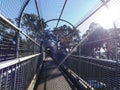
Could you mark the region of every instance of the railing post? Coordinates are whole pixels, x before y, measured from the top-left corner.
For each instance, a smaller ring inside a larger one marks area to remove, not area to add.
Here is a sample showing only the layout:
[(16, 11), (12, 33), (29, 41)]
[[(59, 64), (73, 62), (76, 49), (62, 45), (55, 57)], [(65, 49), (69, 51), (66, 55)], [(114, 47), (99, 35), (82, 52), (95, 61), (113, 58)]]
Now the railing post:
[(16, 39), (17, 37), (16, 42), (16, 58), (20, 57), (19, 56), (19, 46), (20, 42), (19, 31), (17, 31), (16, 34)]
[[(114, 42), (115, 40), (115, 59), (117, 64), (116, 69), (116, 73), (115, 71), (116, 77), (116, 88), (114, 89), (119, 90), (120, 88), (120, 83), (119, 85), (120, 81), (120, 73), (119, 75), (120, 71), (120, 68), (118, 56), (118, 51), (117, 40), (115, 38)], [(116, 34), (117, 36), (117, 32), (115, 32)]]
[(79, 46), (79, 56), (81, 56), (81, 46)]
[(45, 59), (45, 47), (42, 46), (43, 58), (44, 61)]

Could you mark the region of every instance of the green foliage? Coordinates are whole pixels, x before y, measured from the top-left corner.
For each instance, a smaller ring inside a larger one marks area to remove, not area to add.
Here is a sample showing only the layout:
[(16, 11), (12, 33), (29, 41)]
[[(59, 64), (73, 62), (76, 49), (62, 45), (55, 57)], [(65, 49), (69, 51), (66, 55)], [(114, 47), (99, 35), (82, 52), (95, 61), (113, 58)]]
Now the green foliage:
[(80, 40), (80, 34), (79, 30), (75, 29), (73, 29), (70, 27), (66, 25), (61, 26), (56, 28), (54, 28), (53, 33), (53, 34), (55, 38), (54, 38), (56, 42), (57, 43), (61, 43), (59, 44), (64, 45), (65, 48), (69, 48), (69, 49), (74, 47)]
[(32, 14), (24, 13), (23, 17), (22, 18), (22, 22), (21, 25), (23, 30), (24, 28), (24, 30), (27, 34), (31, 36), (31, 38), (35, 39), (35, 40), (39, 41), (40, 37), (43, 35), (43, 31), (46, 27), (47, 26), (45, 22), (44, 23), (44, 19), (42, 19), (40, 20), (38, 16), (34, 14)]

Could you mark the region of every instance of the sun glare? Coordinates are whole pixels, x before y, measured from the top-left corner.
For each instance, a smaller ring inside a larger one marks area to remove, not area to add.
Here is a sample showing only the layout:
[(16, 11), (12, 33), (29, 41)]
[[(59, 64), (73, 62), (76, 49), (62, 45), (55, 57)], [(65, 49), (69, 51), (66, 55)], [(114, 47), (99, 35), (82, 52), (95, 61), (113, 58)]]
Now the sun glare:
[(113, 7), (109, 8), (111, 7), (107, 8), (105, 6), (98, 15), (96, 21), (97, 19), (97, 23), (98, 23), (105, 28), (112, 28), (113, 26), (113, 22), (120, 17), (120, 11), (119, 13), (120, 6), (115, 6)]

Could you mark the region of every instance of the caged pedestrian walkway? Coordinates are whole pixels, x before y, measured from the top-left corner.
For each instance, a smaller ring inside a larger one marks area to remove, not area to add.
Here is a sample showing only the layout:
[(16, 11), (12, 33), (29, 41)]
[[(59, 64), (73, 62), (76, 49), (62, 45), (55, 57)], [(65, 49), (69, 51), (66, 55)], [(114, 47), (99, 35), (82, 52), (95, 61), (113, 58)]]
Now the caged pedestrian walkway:
[[(62, 18), (64, 11), (66, 5), (69, 4), (67, 0), (63, 0), (63, 5), (57, 19), (56, 18), (44, 21), (41, 16), (42, 11), (41, 5), (45, 5), (42, 0), (0, 0), (0, 90), (120, 90), (120, 31), (119, 24), (115, 21), (112, 23), (113, 27), (107, 30), (102, 27), (98, 24), (92, 22), (96, 19), (97, 13), (105, 9), (106, 10), (118, 4), (120, 4), (118, 0), (98, 0), (98, 2), (94, 9), (89, 12), (86, 16), (82, 18), (78, 25), (74, 25), (70, 22)], [(52, 35), (54, 30), (52, 31), (45, 29), (48, 23), (52, 22), (57, 21), (56, 27), (59, 32)], [(83, 36), (76, 39), (75, 35), (79, 26), (81, 30), (88, 27), (86, 32)], [(70, 25), (69, 30), (67, 28), (67, 35), (64, 35), (65, 31), (65, 25), (61, 28), (57, 28), (61, 22), (67, 23), (67, 25)], [(54, 3), (58, 4), (59, 0), (55, 0), (55, 2), (52, 2), (54, 6)], [(72, 34), (68, 32), (73, 30)], [(34, 18), (29, 17), (31, 14)], [(86, 23), (90, 23), (89, 27)], [(48, 8), (46, 3), (46, 9)], [(25, 23), (23, 25), (23, 19)], [(40, 33), (36, 33), (39, 31), (40, 29)], [(70, 11), (72, 9), (70, 6)], [(68, 1), (73, 2), (72, 0)], [(74, 37), (71, 39), (69, 38)], [(75, 2), (78, 0), (74, 1)], [(56, 15), (58, 14), (53, 14)]]
[(55, 61), (51, 60), (53, 59), (49, 57), (47, 57), (44, 62), (43, 68), (41, 72), (41, 75), (39, 76), (38, 87), (37, 85), (37, 90), (57, 90), (55, 89), (60, 90), (72, 90), (71, 86), (69, 84), (64, 76), (63, 72), (61, 72)]

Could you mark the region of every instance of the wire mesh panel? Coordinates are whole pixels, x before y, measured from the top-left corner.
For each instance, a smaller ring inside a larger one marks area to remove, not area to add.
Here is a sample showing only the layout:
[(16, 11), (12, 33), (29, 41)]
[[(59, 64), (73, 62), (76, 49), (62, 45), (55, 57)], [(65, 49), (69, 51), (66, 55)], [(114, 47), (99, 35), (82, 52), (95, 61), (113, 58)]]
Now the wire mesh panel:
[(19, 48), (20, 46), (19, 51), (19, 57), (21, 57), (34, 54), (39, 53), (39, 49), (40, 51), (39, 47), (40, 46), (38, 46), (26, 37), (25, 38), (23, 34), (21, 34), (20, 37), (20, 43)]
[(7, 25), (7, 24), (0, 22), (0, 61), (3, 61), (12, 59), (16, 58), (16, 41), (17, 37), (16, 34), (17, 32), (12, 28), (8, 26)]
[[(39, 59), (40, 55), (40, 50), (39, 52), (40, 45), (20, 29), (18, 28), (7, 19), (5, 17), (1, 16), (0, 17), (0, 90), (26, 90), (29, 86), (31, 82), (32, 81), (34, 76), (35, 76), (39, 69), (38, 67), (41, 63), (38, 64), (38, 62), (42, 61), (42, 57), (40, 61)], [(17, 55), (18, 53), (18, 57)]]
[[(32, 80), (35, 82), (37, 81), (32, 78), (37, 78), (36, 75), (39, 70), (40, 70), (39, 65), (41, 65), (43, 58), (40, 52), (40, 32), (41, 28), (40, 23), (40, 18), (42, 18), (37, 16), (38, 12), (36, 8), (36, 5), (35, 0), (0, 0), (0, 90), (27, 90), (27, 89), (31, 83)], [(34, 20), (31, 20), (31, 18), (26, 18), (28, 22), (24, 21), (24, 15), (26, 14), (32, 17), (32, 15)], [(35, 27), (33, 24), (36, 24)], [(20, 29), (21, 27), (22, 29), (22, 30)], [(31, 7), (32, 5), (32, 9)]]
[[(57, 60), (62, 64), (64, 65), (80, 77), (84, 80), (95, 89), (98, 90), (118, 90), (120, 89), (119, 80), (119, 68), (120, 70), (119, 64), (119, 31), (120, 29), (114, 29), (114, 31), (113, 32), (109, 32), (109, 37), (102, 39), (103, 36), (98, 37), (95, 38), (94, 33), (93, 35), (92, 33), (91, 36), (87, 36), (88, 38), (82, 44), (78, 45), (81, 46), (80, 51), (79, 50), (78, 46), (76, 50), (75, 48), (74, 51), (66, 56), (65, 56), (59, 60), (59, 53), (57, 56), (57, 54), (55, 55)], [(100, 51), (102, 47), (104, 50), (105, 48), (105, 52)], [(96, 36), (98, 36), (101, 34), (99, 33), (100, 34)], [(95, 39), (95, 41), (94, 42), (94, 37)], [(97, 49), (98, 51), (94, 50)], [(93, 38), (92, 40), (90, 39)], [(116, 33), (117, 31), (118, 33)], [(67, 72), (69, 72), (68, 70)], [(97, 41), (96, 39), (97, 38)]]
[(26, 90), (28, 87), (30, 83), (33, 78), (33, 77), (36, 73), (36, 71), (37, 65), (36, 65), (38, 61), (38, 57), (34, 57), (36, 58), (32, 58), (26, 61), (22, 62), (21, 63), (10, 66), (1, 70), (0, 79), (1, 83), (0, 84), (0, 89), (3, 90)]
[(118, 67), (116, 63), (117, 62), (101, 60), (87, 58), (83, 57), (72, 56), (70, 57), (66, 60), (64, 64), (77, 74), (77, 75), (81, 77), (93, 87), (98, 90), (100, 89), (101, 90), (115, 90), (113, 89), (117, 90), (118, 87), (116, 83), (119, 83), (115, 80), (117, 79), (116, 75), (116, 71)]
[(0, 3), (0, 14), (9, 19), (13, 21), (13, 23), (17, 24), (16, 21), (16, 17), (17, 19), (19, 15), (22, 9), (22, 8), (24, 5), (28, 0), (1, 0)]
[[(101, 38), (104, 36), (96, 37), (95, 38), (94, 34), (89, 35), (87, 39), (81, 44), (78, 46), (81, 46), (80, 51), (82, 52), (79, 52), (79, 49), (77, 46), (78, 49), (74, 49), (74, 51), (69, 56), (69, 54), (64, 58), (60, 60), (60, 62), (75, 73), (76, 74), (84, 80), (95, 89), (100, 90), (119, 90), (120, 86), (119, 83), (119, 68), (120, 70), (119, 64), (119, 29), (113, 29), (115, 30), (111, 33), (110, 31), (107, 39), (107, 37), (103, 39)], [(100, 51), (102, 47), (104, 50), (105, 48), (105, 52)], [(56, 55), (56, 57), (59, 61), (59, 55)], [(98, 36), (101, 34), (99, 33), (100, 34), (96, 36)], [(97, 49), (98, 51), (94, 50)], [(90, 39), (93, 38), (92, 40)], [(118, 33), (116, 33), (117, 31)], [(97, 37), (97, 41), (96, 39)]]

